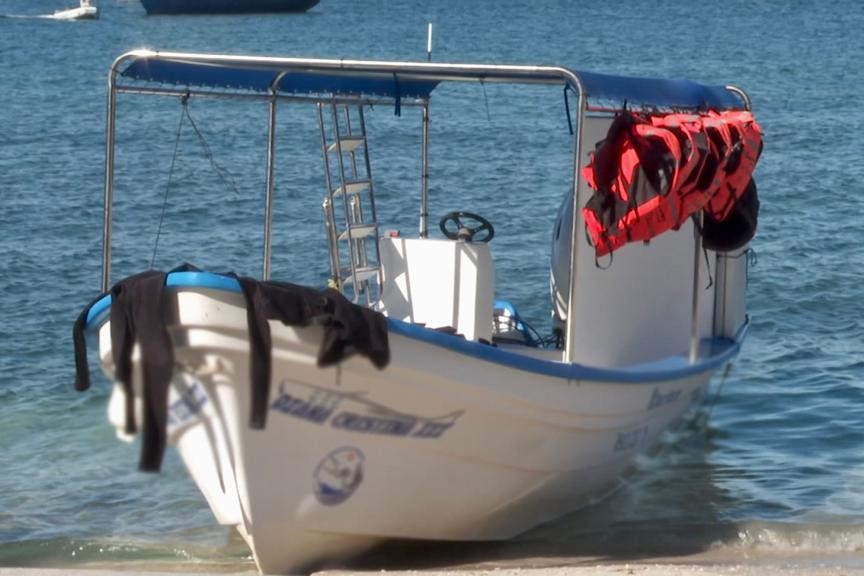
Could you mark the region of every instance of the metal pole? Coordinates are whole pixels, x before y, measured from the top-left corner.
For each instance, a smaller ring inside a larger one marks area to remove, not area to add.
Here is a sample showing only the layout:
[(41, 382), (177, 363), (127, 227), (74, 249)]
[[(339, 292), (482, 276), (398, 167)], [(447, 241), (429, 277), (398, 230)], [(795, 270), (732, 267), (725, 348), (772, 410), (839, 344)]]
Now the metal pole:
[(335, 219), (333, 203), (333, 190), (331, 178), (331, 171), (324, 120), (323, 103), (319, 102), (316, 105), (318, 116), (325, 176), (326, 195), (322, 205), (325, 212), (325, 219), (328, 232), (328, 236), (331, 271), (331, 280), (335, 288), (341, 290), (341, 275), (340, 266), (341, 258), (339, 253), (337, 225)]
[(565, 360), (570, 363), (574, 363), (575, 355), (575, 321), (574, 314), (579, 242), (581, 237), (579, 222), (581, 214), (579, 198), (580, 166), (582, 145), (583, 123), (587, 102), (581, 83), (575, 84), (579, 94), (578, 104), (577, 125), (574, 148), (573, 194), (571, 243), (569, 288), (567, 299), (567, 309), (565, 351)]
[(269, 127), (268, 140), (266, 190), (265, 213), (265, 227), (262, 280), (266, 281), (270, 280), (271, 270), (272, 230), (273, 200), (275, 184), (274, 176), (275, 168), (275, 136), (277, 113), (277, 99), (273, 90), (273, 97), (270, 102), (269, 107)]
[(116, 115), (116, 97), (115, 86), (116, 68), (112, 66), (108, 82), (108, 93), (106, 131), (105, 181), (104, 200), (102, 276), (101, 288), (102, 292), (106, 292), (110, 289), (111, 269), (112, 216), (113, 199), (114, 169), (115, 152), (114, 154), (116, 127), (115, 123)]
[(703, 222), (703, 213), (700, 209), (694, 223), (694, 264), (693, 283), (691, 327), (691, 337), (689, 358), (690, 364), (695, 363), (699, 355), (700, 333), (700, 254), (702, 250), (702, 237), (701, 233)]
[(730, 91), (738, 95), (744, 101), (745, 107), (748, 111), (752, 110), (752, 103), (749, 95), (740, 88), (736, 86), (732, 85), (728, 85), (724, 87)]
[(428, 238), (429, 191), (429, 127), (430, 123), (429, 108), (430, 101), (426, 99), (422, 107), (422, 148), (421, 171), (421, 202), (420, 225), (420, 238)]

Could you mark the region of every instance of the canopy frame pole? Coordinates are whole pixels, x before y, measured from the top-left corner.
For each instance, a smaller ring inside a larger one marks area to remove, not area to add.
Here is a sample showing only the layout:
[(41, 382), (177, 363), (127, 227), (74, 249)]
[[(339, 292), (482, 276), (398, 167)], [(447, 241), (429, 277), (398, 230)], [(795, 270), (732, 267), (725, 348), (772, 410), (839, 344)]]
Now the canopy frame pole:
[(577, 125), (575, 134), (572, 195), (573, 193), (571, 244), (569, 269), (570, 275), (569, 288), (567, 298), (567, 311), (565, 349), (564, 360), (569, 363), (574, 363), (576, 351), (576, 336), (574, 312), (577, 272), (579, 257), (579, 246), (581, 238), (579, 220), (581, 212), (579, 208), (580, 173), (580, 165), (583, 144), (582, 139), (585, 113), (588, 106), (586, 93), (580, 78), (575, 74), (568, 71), (566, 78), (578, 93), (578, 104)]
[(428, 238), (429, 195), (429, 165), (430, 121), (430, 102), (427, 97), (422, 106), (422, 147), (421, 170), (421, 200), (420, 223), (419, 238)]
[(692, 298), (691, 325), (691, 334), (689, 356), (689, 361), (692, 365), (698, 360), (700, 344), (700, 315), (701, 311), (700, 300), (700, 287), (701, 283), (700, 264), (702, 248), (702, 238), (703, 212), (701, 209), (697, 214), (694, 220), (694, 264)]
[(265, 221), (262, 280), (269, 281), (271, 276), (273, 204), (275, 187), (275, 158), (276, 140), (278, 89), (279, 84), (286, 73), (282, 72), (275, 77), (270, 87), (270, 93), (271, 97), (269, 103), (267, 159), (266, 178)]
[(116, 67), (112, 67), (108, 82), (108, 96), (106, 126), (106, 142), (103, 225), (103, 243), (101, 292), (109, 292), (111, 278), (112, 236), (113, 191), (114, 185), (116, 122), (116, 78), (117, 72)]
[(729, 91), (733, 93), (738, 95), (743, 101), (745, 105), (746, 110), (752, 111), (752, 103), (750, 98), (748, 94), (743, 90), (737, 86), (733, 85), (726, 85), (725, 88)]

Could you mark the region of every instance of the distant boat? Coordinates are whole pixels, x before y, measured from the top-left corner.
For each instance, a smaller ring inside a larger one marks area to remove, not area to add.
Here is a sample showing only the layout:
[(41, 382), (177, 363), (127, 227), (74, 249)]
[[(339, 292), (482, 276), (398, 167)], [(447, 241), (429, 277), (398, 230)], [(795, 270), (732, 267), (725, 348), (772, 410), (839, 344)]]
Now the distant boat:
[(320, 0), (140, 0), (148, 15), (169, 14), (210, 14), (296, 12), (304, 12), (318, 4)]
[(91, 0), (80, 0), (80, 4), (78, 7), (57, 11), (46, 17), (54, 19), (70, 20), (91, 19), (98, 19), (99, 15), (98, 9), (92, 4)]

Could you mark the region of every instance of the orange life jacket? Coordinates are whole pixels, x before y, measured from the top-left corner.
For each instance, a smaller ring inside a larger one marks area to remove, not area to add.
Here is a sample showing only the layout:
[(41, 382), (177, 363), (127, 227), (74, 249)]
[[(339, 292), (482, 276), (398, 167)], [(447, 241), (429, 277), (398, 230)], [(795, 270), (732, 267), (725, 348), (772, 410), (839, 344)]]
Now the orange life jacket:
[(678, 195), (684, 204), (682, 212), (689, 214), (701, 209), (711, 200), (699, 186), (700, 180), (706, 165), (709, 148), (708, 140), (703, 128), (700, 115), (691, 114), (669, 114), (662, 116), (654, 116), (650, 119), (655, 125), (662, 126), (673, 132), (678, 138), (681, 145), (684, 164), (680, 171)]
[(667, 230), (677, 227), (696, 207), (682, 201), (680, 195), (682, 179), (688, 177), (697, 164), (691, 152), (682, 150), (681, 142), (675, 132), (645, 117), (623, 111), (613, 122), (608, 137), (597, 145), (591, 163), (583, 169), (583, 175), (596, 192), (582, 210), (587, 231), (599, 257), (605, 255), (628, 242), (640, 240), (646, 241)]
[(718, 221), (723, 220), (747, 188), (761, 148), (761, 131), (749, 112), (711, 112), (703, 115), (675, 114), (650, 117), (623, 111), (613, 121), (606, 138), (598, 143), (588, 165), (583, 168), (582, 174), (595, 193), (582, 209), (586, 230), (598, 257), (609, 253), (630, 241), (647, 241), (665, 231), (678, 228), (691, 215), (701, 209)]
[(746, 191), (762, 149), (762, 134), (760, 128), (749, 111), (732, 111), (721, 113), (709, 113), (708, 127), (724, 135), (728, 134), (728, 140), (724, 138), (725, 147), (720, 176), (722, 193), (715, 194), (707, 209), (712, 218), (720, 222), (727, 218), (733, 207)]

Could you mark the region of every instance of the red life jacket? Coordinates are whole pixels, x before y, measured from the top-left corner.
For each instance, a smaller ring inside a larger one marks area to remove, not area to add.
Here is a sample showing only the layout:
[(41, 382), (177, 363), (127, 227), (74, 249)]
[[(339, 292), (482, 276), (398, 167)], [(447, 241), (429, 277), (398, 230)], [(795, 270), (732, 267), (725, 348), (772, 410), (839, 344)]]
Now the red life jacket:
[(682, 212), (690, 214), (704, 207), (710, 199), (699, 186), (700, 178), (705, 168), (709, 149), (708, 141), (703, 129), (700, 115), (692, 114), (670, 114), (662, 116), (654, 116), (650, 119), (655, 125), (662, 126), (670, 130), (678, 137), (685, 162), (680, 171), (680, 188), (678, 194), (685, 205)]
[(741, 198), (749, 184), (762, 148), (762, 136), (760, 128), (749, 111), (731, 111), (720, 114), (709, 112), (708, 130), (714, 129), (719, 134), (728, 135), (728, 140), (724, 138), (724, 158), (721, 164), (721, 184), (708, 206), (707, 213), (718, 222), (726, 219), (734, 206)]
[(683, 154), (678, 136), (671, 130), (651, 123), (648, 118), (623, 111), (613, 122), (608, 137), (598, 144), (591, 161), (583, 170), (583, 175), (596, 192), (583, 209), (586, 228), (598, 256), (604, 255), (631, 241), (647, 240), (665, 231), (678, 226), (696, 207), (689, 208), (691, 212), (683, 213), (688, 206), (678, 195), (681, 189), (682, 176), (689, 176), (695, 160), (689, 153)]
[(691, 215), (701, 209), (718, 221), (724, 220), (746, 190), (761, 149), (761, 131), (749, 112), (713, 112), (703, 115), (681, 114), (648, 117), (624, 111), (616, 116), (605, 139), (597, 144), (589, 164), (581, 172), (595, 193), (582, 209), (586, 230), (598, 257), (609, 253), (630, 241), (646, 241), (670, 229), (677, 229)]

